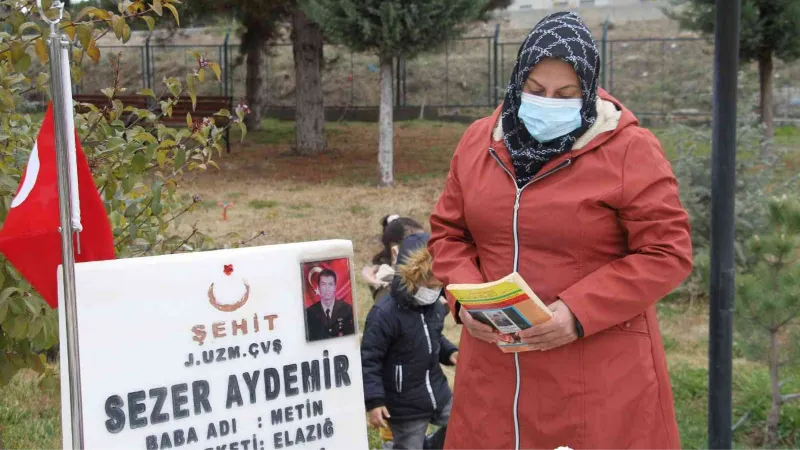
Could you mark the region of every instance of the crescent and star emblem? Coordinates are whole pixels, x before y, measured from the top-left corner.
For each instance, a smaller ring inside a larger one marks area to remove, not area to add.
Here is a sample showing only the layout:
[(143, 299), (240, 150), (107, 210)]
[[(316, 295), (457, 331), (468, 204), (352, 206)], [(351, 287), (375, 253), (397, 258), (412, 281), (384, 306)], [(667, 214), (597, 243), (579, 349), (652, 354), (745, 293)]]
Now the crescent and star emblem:
[(320, 267), (316, 266), (309, 271), (308, 278), (309, 285), (310, 285), (317, 296), (320, 296), (320, 292), (319, 290), (318, 283), (314, 283), (314, 275), (320, 273), (324, 270)]
[[(216, 309), (223, 312), (232, 312), (237, 310), (243, 306), (248, 301), (250, 292), (250, 287), (246, 280), (243, 280), (245, 291), (238, 301), (232, 304), (223, 304), (218, 301), (214, 292), (214, 282), (209, 286), (208, 295), (209, 303)], [(223, 272), (226, 276), (230, 276), (234, 271), (232, 263), (224, 266)]]
[(240, 308), (249, 300), (250, 286), (246, 281), (242, 281), (245, 287), (245, 291), (243, 295), (236, 303), (230, 304), (223, 304), (218, 302), (214, 293), (214, 282), (210, 286), (208, 292), (209, 303), (215, 308), (220, 311), (225, 312), (231, 312), (236, 310)]
[(40, 162), (38, 154), (38, 143), (35, 143), (31, 155), (30, 155), (23, 182), (16, 196), (14, 197), (10, 206), (13, 208), (20, 206), (27, 198), (32, 191), (36, 183), (39, 174)]

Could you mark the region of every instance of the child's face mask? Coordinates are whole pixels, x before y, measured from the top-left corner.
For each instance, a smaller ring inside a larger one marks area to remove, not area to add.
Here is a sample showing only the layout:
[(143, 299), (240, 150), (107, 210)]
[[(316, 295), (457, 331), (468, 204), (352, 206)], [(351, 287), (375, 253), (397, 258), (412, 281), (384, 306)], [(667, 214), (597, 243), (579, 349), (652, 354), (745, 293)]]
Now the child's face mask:
[(414, 295), (414, 298), (419, 305), (425, 306), (433, 304), (439, 299), (441, 291), (440, 289), (433, 289), (425, 287), (420, 287)]

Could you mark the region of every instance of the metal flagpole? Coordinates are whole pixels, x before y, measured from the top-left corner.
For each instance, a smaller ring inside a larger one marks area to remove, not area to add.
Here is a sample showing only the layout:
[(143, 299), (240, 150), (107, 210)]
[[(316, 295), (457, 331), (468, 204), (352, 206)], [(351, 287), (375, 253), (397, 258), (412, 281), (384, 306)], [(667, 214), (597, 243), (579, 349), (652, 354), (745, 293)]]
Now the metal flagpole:
[(63, 16), (64, 4), (59, 0), (52, 1), (52, 7), (59, 10), (58, 20), (51, 20), (45, 16), (42, 5), (42, 0), (37, 0), (38, 7), (44, 21), (50, 25), (51, 31), (49, 42), (51, 85), (51, 95), (53, 106), (58, 184), (60, 227), (62, 246), (62, 260), (64, 299), (66, 318), (69, 381), (70, 387), (72, 449), (83, 449), (82, 403), (79, 360), (76, 297), (73, 244), (73, 232), (72, 215), (68, 133), (75, 133), (68, 126), (67, 114), (72, 114), (71, 104), (67, 106), (64, 95), (64, 83), (70, 80), (64, 80), (63, 64), (68, 63), (69, 54), (63, 49), (69, 49), (69, 41), (56, 28)]
[(717, 0), (715, 31), (715, 74), (712, 162), (711, 253), (709, 348), (708, 445), (710, 449), (730, 449), (732, 444), (732, 349), (735, 263), (734, 254), (735, 222), (735, 175), (737, 119), (737, 79), (739, 67), (739, 40), (741, 0)]

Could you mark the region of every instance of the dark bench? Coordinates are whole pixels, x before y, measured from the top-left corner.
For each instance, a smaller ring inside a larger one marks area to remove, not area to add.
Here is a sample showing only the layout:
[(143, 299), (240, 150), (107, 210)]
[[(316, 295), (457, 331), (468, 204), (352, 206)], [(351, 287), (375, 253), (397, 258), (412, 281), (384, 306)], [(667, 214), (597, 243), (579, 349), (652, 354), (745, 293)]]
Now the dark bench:
[[(172, 106), (172, 117), (164, 116), (159, 120), (166, 125), (186, 125), (186, 116), (189, 112), (193, 119), (213, 118), (218, 126), (227, 126), (231, 119), (217, 114), (221, 109), (226, 109), (233, 114), (231, 97), (217, 96), (198, 96), (196, 100), (196, 107), (192, 110), (192, 103), (189, 96), (179, 98), (178, 103)], [(79, 113), (88, 112), (88, 108), (79, 103), (90, 104), (100, 108), (112, 105), (109, 100), (104, 94), (77, 94), (72, 97), (79, 104), (77, 109)], [(149, 109), (155, 101), (150, 97), (139, 95), (118, 95), (114, 97), (126, 106), (132, 106), (138, 109)], [(226, 151), (230, 154), (230, 127), (225, 130)], [(127, 125), (131, 119), (132, 113), (124, 113), (122, 119)], [(160, 104), (156, 104), (154, 109), (155, 113), (160, 115)]]

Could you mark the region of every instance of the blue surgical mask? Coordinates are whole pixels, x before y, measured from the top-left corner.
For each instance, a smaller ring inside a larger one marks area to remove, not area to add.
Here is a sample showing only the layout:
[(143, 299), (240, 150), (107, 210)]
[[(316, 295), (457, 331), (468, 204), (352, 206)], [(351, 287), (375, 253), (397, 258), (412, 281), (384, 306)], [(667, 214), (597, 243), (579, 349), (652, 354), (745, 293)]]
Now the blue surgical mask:
[(581, 113), (582, 105), (582, 99), (554, 99), (522, 93), (522, 100), (518, 115), (525, 125), (531, 136), (539, 142), (545, 143), (566, 135), (579, 128), (582, 123)]

